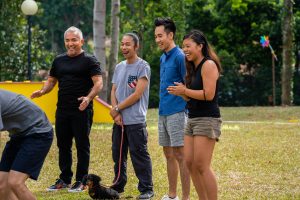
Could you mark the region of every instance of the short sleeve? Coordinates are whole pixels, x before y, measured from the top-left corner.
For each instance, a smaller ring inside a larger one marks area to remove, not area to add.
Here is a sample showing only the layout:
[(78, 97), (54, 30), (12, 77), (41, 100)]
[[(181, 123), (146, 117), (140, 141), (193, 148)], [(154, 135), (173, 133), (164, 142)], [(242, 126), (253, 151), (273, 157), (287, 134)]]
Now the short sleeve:
[(51, 67), (49, 75), (52, 77), (56, 77), (57, 78), (56, 68), (55, 65), (56, 61), (54, 60), (52, 63), (52, 67)]
[(96, 58), (95, 56), (91, 56), (90, 59), (90, 73), (91, 77), (96, 75), (100, 75), (102, 74), (101, 70), (100, 63)]
[(115, 66), (115, 67), (111, 83), (114, 84), (116, 84), (119, 78), (120, 78), (119, 75), (120, 74), (122, 74), (122, 72), (120, 72), (124, 66), (126, 64), (124, 64), (125, 62), (123, 61), (119, 63)]
[(149, 64), (145, 62), (143, 62), (141, 63), (142, 67), (141, 65), (139, 72), (138, 70), (138, 79), (145, 77), (148, 81), (150, 80), (151, 72)]

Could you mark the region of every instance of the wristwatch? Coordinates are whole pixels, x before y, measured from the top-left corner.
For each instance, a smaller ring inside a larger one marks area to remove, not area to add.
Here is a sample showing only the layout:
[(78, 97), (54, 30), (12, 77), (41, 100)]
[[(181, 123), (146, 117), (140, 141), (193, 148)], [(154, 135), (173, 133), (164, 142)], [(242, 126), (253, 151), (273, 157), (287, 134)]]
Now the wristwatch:
[(116, 105), (114, 108), (114, 109), (116, 112), (120, 112), (119, 107)]

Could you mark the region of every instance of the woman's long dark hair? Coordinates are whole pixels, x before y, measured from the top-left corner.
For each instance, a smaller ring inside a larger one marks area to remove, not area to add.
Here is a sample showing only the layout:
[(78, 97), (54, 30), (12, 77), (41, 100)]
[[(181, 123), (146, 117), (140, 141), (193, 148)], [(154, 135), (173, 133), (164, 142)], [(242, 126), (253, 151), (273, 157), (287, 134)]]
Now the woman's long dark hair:
[[(197, 30), (193, 30), (182, 38), (184, 39), (182, 40), (188, 39), (192, 39), (195, 43), (199, 45), (201, 44), (203, 45), (202, 52), (204, 58), (213, 60), (216, 64), (219, 72), (220, 74), (222, 71), (222, 69), (220, 61), (217, 55), (213, 49), (208, 42), (205, 36), (201, 31)], [(186, 59), (186, 72), (187, 70), (186, 77), (186, 85), (189, 87), (191, 83), (192, 79), (192, 75), (194, 72), (194, 63)]]

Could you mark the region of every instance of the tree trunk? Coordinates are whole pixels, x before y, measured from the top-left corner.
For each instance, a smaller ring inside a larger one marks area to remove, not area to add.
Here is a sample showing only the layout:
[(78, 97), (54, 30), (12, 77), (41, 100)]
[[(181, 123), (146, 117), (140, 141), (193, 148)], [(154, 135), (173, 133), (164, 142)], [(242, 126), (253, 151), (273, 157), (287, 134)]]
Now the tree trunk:
[(94, 0), (94, 4), (93, 23), (93, 30), (94, 50), (94, 54), (96, 58), (100, 61), (102, 74), (103, 82), (103, 88), (99, 95), (104, 101), (108, 101), (109, 100), (108, 96), (107, 83), (107, 69), (106, 65), (105, 36), (105, 28), (106, 8), (106, 0)]
[(111, 19), (112, 23), (111, 42), (111, 46), (109, 59), (109, 63), (108, 82), (108, 88), (109, 98), (110, 96), (111, 89), (112, 85), (111, 82), (115, 67), (117, 63), (118, 59), (119, 39), (119, 22), (120, 4), (120, 0), (112, 0), (112, 6)]
[(139, 40), (140, 38), (139, 42), (140, 40), (139, 55), (142, 59), (143, 57), (143, 41), (144, 25), (144, 14), (145, 10), (144, 5), (144, 0), (140, 0), (139, 3), (140, 4), (139, 9), (139, 13), (141, 25), (139, 32), (139, 38), (140, 36)]
[(291, 105), (292, 103), (292, 88), (293, 72), (292, 74), (293, 68), (292, 63), (293, 41), (293, 21), (292, 23), (293, 15), (293, 1), (291, 0), (284, 0), (283, 17), (282, 25), (283, 45), (282, 60), (283, 58), (282, 75), (282, 93), (281, 97), (282, 105)]

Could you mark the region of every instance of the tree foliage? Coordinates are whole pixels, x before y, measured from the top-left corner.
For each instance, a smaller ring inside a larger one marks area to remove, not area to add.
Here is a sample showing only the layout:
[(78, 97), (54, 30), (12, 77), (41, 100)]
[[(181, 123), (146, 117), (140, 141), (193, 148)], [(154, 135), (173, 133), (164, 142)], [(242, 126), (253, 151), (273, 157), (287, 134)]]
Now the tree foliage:
[[(202, 30), (207, 36), (219, 54), (224, 71), (221, 81), (221, 92), (220, 105), (233, 105), (237, 106), (244, 105), (268, 105), (268, 98), (272, 93), (271, 55), (269, 49), (263, 49), (259, 44), (260, 35), (268, 35), (277, 55), (280, 55), (281, 34), (280, 27), (281, 8), (282, 4), (272, 0), (263, 0), (259, 1), (251, 0), (238, 1), (232, 0), (228, 1), (222, 0), (215, 1), (209, 0), (204, 1), (198, 1), (191, 12), (188, 19), (190, 28), (196, 28)], [(279, 89), (280, 81), (280, 68), (281, 58), (276, 64), (276, 88)], [(197, 20), (196, 15), (200, 15), (201, 20)], [(277, 92), (277, 99), (280, 98), (279, 92)]]
[[(57, 53), (61, 53), (65, 51), (63, 37), (65, 30), (71, 26), (75, 26), (81, 29), (83, 33), (85, 41), (92, 40), (93, 36), (93, 1), (91, 0), (86, 1), (78, 0), (43, 0), (40, 7), (42, 15), (38, 18), (40, 26), (43, 30), (47, 30), (47, 36), (48, 40), (44, 42), (46, 42), (47, 48)], [(84, 47), (87, 48), (87, 46)]]
[[(154, 38), (154, 19), (158, 17), (171, 17), (177, 24), (176, 44), (181, 46), (183, 35), (192, 29), (199, 29), (203, 31), (221, 59), (222, 66), (224, 70), (221, 77), (220, 104), (226, 106), (269, 105), (272, 92), (272, 71), (271, 54), (269, 48), (262, 48), (259, 43), (260, 36), (268, 34), (272, 46), (278, 58), (276, 65), (276, 103), (281, 104), (281, 96), (282, 50), (283, 46), (282, 39), (283, 0), (184, 0), (180, 1), (166, 0), (142, 0), (138, 1), (132, 0), (121, 0), (120, 15), (120, 29), (119, 40), (123, 33), (135, 31), (140, 35), (141, 43), (140, 56), (149, 62), (152, 71), (150, 93), (150, 107), (157, 107), (159, 100), (159, 59), (162, 53), (157, 47)], [(93, 30), (92, 26), (93, 14), (93, 1), (67, 0), (45, 0), (40, 2), (40, 8), (39, 15), (35, 17), (36, 24), (33, 30), (35, 40), (34, 45), (41, 45), (40, 50), (44, 48), (56, 53), (64, 52), (63, 39), (63, 33), (67, 27), (74, 25), (82, 29), (86, 41), (92, 38)], [(25, 18), (21, 15), (19, 7), (21, 0), (13, 1), (4, 0), (0, 4), (2, 9), (0, 27), (0, 35), (2, 43), (0, 50), (0, 69), (2, 81), (5, 73), (10, 76), (12, 80), (20, 80), (21, 74), (26, 72), (26, 24)], [(293, 82), (294, 103), (300, 105), (300, 0), (294, 0), (293, 12), (294, 16), (294, 27), (293, 54), (292, 63), (295, 67)], [(107, 12), (106, 21), (106, 34), (109, 38), (112, 30), (110, 21), (111, 11), (111, 1), (107, 1), (106, 8)], [(8, 66), (21, 65), (17, 68), (11, 67), (4, 70), (4, 62)], [(37, 61), (36, 66), (41, 66), (49, 61)], [(85, 49), (92, 52), (92, 48), (87, 45)], [(119, 53), (118, 61), (125, 59)], [(16, 40), (23, 41), (18, 43), (11, 42)], [(18, 24), (10, 27), (9, 24)], [(45, 34), (46, 38), (42, 38)]]
[[(27, 80), (27, 50), (28, 44), (27, 25), (26, 16), (23, 15), (20, 8), (22, 1), (18, 0), (14, 1), (5, 0), (0, 3), (1, 14), (0, 15), (0, 39), (1, 43), (0, 48), (0, 81), (10, 80), (13, 81), (20, 81)], [(34, 24), (31, 30), (32, 30), (31, 56), (32, 64), (33, 78), (37, 78), (36, 74), (39, 69), (48, 69), (50, 65), (53, 55), (47, 51), (44, 45), (46, 31), (40, 29), (38, 25)], [(36, 17), (32, 20), (35, 21)]]

